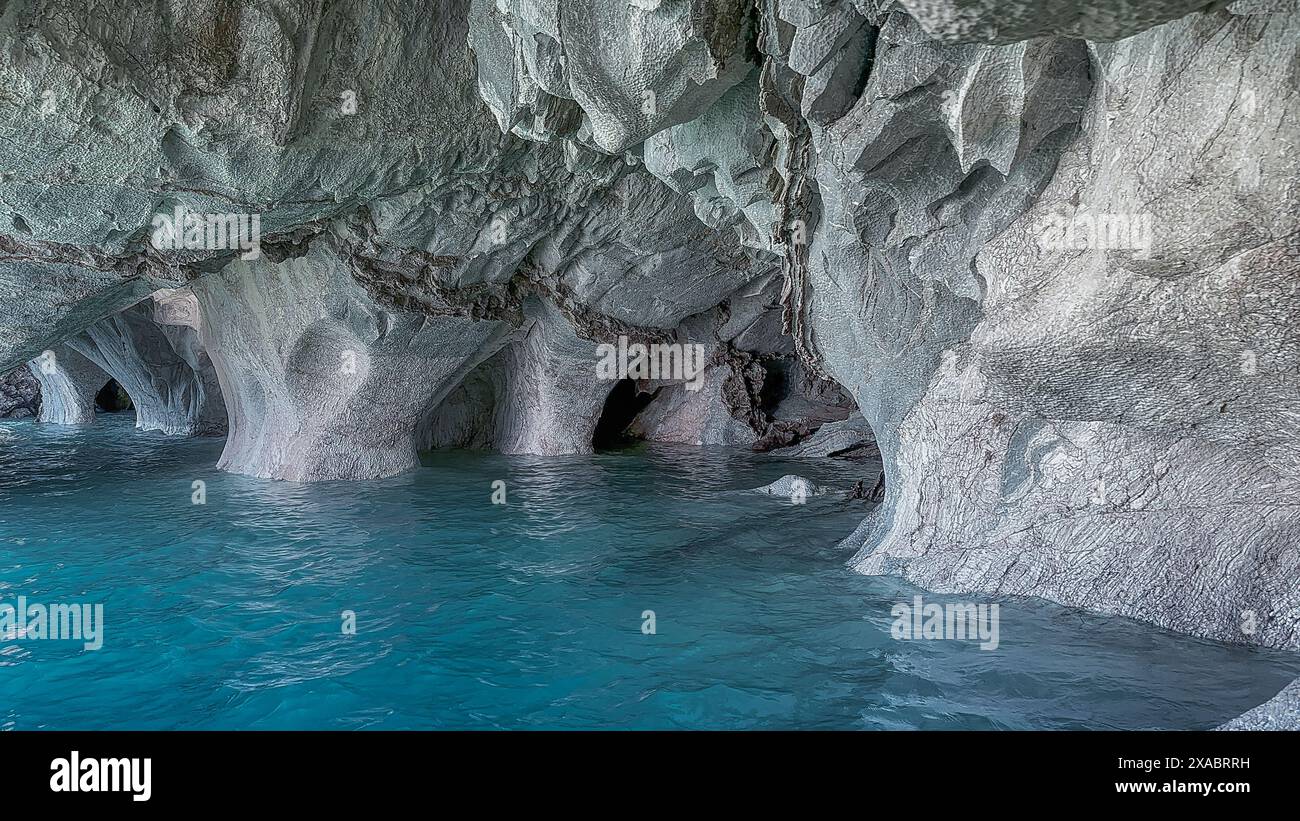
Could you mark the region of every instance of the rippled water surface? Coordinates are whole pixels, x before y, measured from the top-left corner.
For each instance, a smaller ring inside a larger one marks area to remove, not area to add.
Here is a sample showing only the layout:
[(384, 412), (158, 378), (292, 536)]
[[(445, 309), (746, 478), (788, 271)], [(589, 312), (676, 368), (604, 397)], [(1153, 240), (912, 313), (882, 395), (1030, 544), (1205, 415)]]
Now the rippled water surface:
[[(121, 413), (85, 430), (0, 422), (0, 602), (102, 602), (107, 622), (103, 649), (87, 652), (80, 643), (0, 638), (0, 726), (7, 728), (1208, 728), (1269, 698), (1300, 671), (1296, 656), (1223, 646), (1028, 600), (1001, 600), (1000, 648), (986, 652), (970, 641), (894, 641), (889, 608), (918, 592), (897, 581), (850, 573), (837, 543), (862, 518), (862, 504), (815, 496), (802, 506), (744, 491), (793, 472), (845, 488), (857, 477), (853, 465), (832, 461), (793, 463), (741, 452), (644, 449), (586, 457), (540, 459), (466, 453), (433, 453), (419, 471), (385, 481), (304, 485), (256, 480), (214, 471), (222, 441), (177, 439), (136, 432)], [(495, 479), (507, 482), (507, 505), (489, 503)], [(355, 611), (357, 634), (343, 635), (340, 613)], [(193, 481), (206, 482), (206, 505), (192, 505)], [(656, 634), (641, 632), (646, 610), (654, 610)]]

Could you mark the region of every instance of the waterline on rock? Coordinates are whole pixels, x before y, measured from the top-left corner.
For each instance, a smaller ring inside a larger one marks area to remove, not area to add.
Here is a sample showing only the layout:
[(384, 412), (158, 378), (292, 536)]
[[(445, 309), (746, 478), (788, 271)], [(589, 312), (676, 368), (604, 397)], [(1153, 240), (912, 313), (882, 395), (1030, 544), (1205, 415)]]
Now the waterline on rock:
[[(837, 543), (862, 518), (864, 504), (836, 494), (810, 495), (802, 506), (749, 491), (795, 471), (817, 485), (847, 490), (861, 469), (835, 460), (798, 461), (724, 450), (646, 447), (610, 454), (540, 458), (461, 452), (425, 453), (420, 469), (388, 479), (363, 482), (277, 483), (215, 471), (219, 439), (178, 439), (133, 430), (129, 421), (110, 417), (93, 429), (59, 429), (19, 422), (0, 423), (0, 596), (104, 602), (110, 625), (103, 648), (90, 654), (71, 642), (0, 643), (5, 728), (907, 728), (1212, 728), (1267, 700), (1300, 672), (1295, 655), (1224, 645), (1030, 599), (1000, 599), (1000, 643), (995, 652), (970, 641), (895, 641), (890, 608), (919, 592), (902, 581), (853, 573)], [(206, 482), (206, 504), (191, 503), (195, 480)], [(491, 503), (496, 480), (508, 487), (504, 505)], [(958, 603), (959, 597), (925, 593), (925, 603)], [(355, 616), (352, 633), (340, 628), (345, 610)]]

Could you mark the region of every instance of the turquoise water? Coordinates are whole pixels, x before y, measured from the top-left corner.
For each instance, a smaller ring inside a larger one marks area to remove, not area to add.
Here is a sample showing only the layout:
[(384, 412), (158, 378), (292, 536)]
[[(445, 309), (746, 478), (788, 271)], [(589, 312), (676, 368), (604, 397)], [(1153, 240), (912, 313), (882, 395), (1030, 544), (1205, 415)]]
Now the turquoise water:
[[(811, 496), (805, 506), (746, 492), (790, 472), (846, 488), (859, 474), (837, 460), (795, 463), (752, 454), (690, 449), (643, 449), (586, 457), (539, 459), (468, 453), (431, 453), (422, 469), (387, 481), (297, 485), (222, 474), (213, 469), (222, 441), (172, 438), (134, 431), (127, 413), (83, 430), (0, 422), (0, 602), (103, 602), (106, 622), (102, 649), (87, 652), (80, 643), (0, 638), (0, 728), (1207, 728), (1264, 701), (1300, 672), (1297, 656), (1228, 647), (1029, 600), (1000, 600), (1000, 648), (991, 652), (965, 641), (898, 641), (890, 638), (891, 606), (919, 592), (897, 581), (850, 573), (837, 543), (862, 519), (863, 503)], [(507, 505), (491, 505), (492, 481), (506, 481)], [(193, 481), (206, 482), (206, 505), (192, 505)], [(356, 635), (343, 634), (341, 612), (356, 612)], [(641, 632), (646, 610), (655, 611), (655, 634)]]

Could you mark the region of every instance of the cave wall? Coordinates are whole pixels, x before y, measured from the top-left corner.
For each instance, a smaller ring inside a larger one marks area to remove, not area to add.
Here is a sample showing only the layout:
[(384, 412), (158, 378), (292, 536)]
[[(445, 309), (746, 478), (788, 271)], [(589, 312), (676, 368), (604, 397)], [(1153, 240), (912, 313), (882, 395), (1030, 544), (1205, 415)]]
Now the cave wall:
[[(1296, 300), (1296, 10), (1284, 4), (1239, 2), (1199, 13), (1177, 2), (1116, 9), (1106, 4), (760, 3), (754, 8), (755, 68), (741, 80), (706, 78), (721, 95), (707, 111), (646, 112), (620, 103), (653, 92), (674, 61), (646, 71), (641, 54), (628, 53), (597, 101), (581, 76), (551, 70), (547, 52), (581, 61), (592, 46), (538, 20), (555, 4), (518, 1), (471, 21), (483, 38), (512, 35), (521, 71), (552, 97), (571, 99), (583, 116), (528, 127), (531, 140), (588, 140), (603, 116), (622, 119), (619, 134), (657, 128), (641, 149), (647, 168), (694, 202), (701, 219), (783, 257), (785, 326), (807, 367), (847, 387), (877, 436), (889, 479), (886, 501), (847, 543), (861, 572), (902, 574), (932, 589), (1036, 595), (1230, 641), (1300, 646), (1296, 534)], [(503, 123), (529, 110), (529, 96), (485, 73), (485, 99)], [(679, 27), (685, 4), (663, 14), (649, 9), (634, 25)]]
[(13, 370), (0, 377), (0, 418), (9, 418), (16, 419), (36, 417), (39, 413), (41, 398), (39, 382), (26, 366)]
[[(136, 428), (176, 435), (220, 435), (226, 432), (226, 414), (213, 369), (197, 340), (199, 331), (196, 309), (189, 309), (195, 325), (159, 324), (159, 305), (152, 297), (99, 322), (66, 341), (65, 345), (96, 365), (101, 372), (116, 380), (130, 395), (136, 414)], [(169, 294), (174, 318), (178, 297)], [(33, 364), (35, 371), (40, 369), (37, 359)]]
[[(1298, 517), (1300, 441), (1293, 423), (1300, 398), (1297, 209), (1295, 69), (1300, 28), (1295, 14), (1255, 13), (1235, 5), (1224, 11), (1188, 16), (1115, 43), (1089, 44), (1088, 64), (1094, 87), (1076, 138), (1061, 152), (1055, 175), (1027, 209), (981, 247), (970, 269), (982, 286), (969, 336), (941, 351), (934, 370), (910, 384), (924, 393), (895, 419), (887, 449), (893, 482), (887, 507), (858, 534), (854, 566), (865, 572), (901, 572), (928, 588), (1036, 595), (1230, 641), (1300, 646)], [(1150, 219), (1148, 247), (1057, 248), (1050, 241), (1054, 218), (1111, 214)], [(826, 269), (813, 282), (814, 293), (840, 274)]]
[[(1038, 595), (1223, 640), (1300, 647), (1297, 402), (1297, 48), (1300, 14), (1290, 2), (1161, 2), (877, 0), (540, 0), (185, 6), (160, 16), (145, 2), (82, 5), (55, 0), (7, 7), (3, 21), (0, 169), (0, 372), (54, 349), (86, 349), (117, 371), (158, 372), (147, 351), (168, 349), (189, 393), (166, 377), (156, 405), (211, 420), (218, 381), (231, 428), (220, 468), (279, 480), (367, 479), (411, 469), (421, 446), (471, 446), (540, 454), (585, 453), (610, 384), (594, 378), (595, 346), (618, 338), (706, 345), (703, 390), (646, 382), (655, 398), (632, 428), (653, 441), (773, 448), (802, 445), (825, 423), (872, 432), (886, 470), (885, 501), (846, 543), (860, 572), (901, 574), (931, 589)], [(259, 253), (155, 247), (149, 226), (175, 208), (260, 216)], [(72, 373), (40, 387), (70, 419), (84, 403)], [(106, 352), (139, 329), (162, 337), (113, 359)], [(1133, 230), (1079, 234), (1100, 218)]]

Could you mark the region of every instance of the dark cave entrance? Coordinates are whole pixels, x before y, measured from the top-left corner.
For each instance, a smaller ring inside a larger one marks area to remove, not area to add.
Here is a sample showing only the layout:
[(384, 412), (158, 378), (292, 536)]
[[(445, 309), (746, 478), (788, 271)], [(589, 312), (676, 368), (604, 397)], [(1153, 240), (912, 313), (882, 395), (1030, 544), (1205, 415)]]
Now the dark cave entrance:
[(626, 378), (619, 381), (607, 396), (592, 438), (592, 443), (595, 450), (614, 450), (627, 447), (639, 441), (627, 432), (636, 417), (650, 404), (658, 392), (639, 392), (634, 380)]
[(95, 398), (96, 410), (110, 413), (114, 413), (129, 410), (133, 407), (132, 401), (126, 390), (114, 379), (110, 380), (98, 393)]
[(780, 404), (790, 393), (792, 389), (788, 372), (789, 363), (783, 360), (777, 359), (766, 364), (764, 378), (757, 397), (757, 409), (769, 417), (775, 414), (777, 408)]

